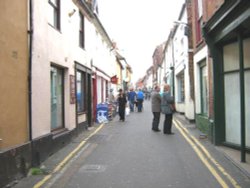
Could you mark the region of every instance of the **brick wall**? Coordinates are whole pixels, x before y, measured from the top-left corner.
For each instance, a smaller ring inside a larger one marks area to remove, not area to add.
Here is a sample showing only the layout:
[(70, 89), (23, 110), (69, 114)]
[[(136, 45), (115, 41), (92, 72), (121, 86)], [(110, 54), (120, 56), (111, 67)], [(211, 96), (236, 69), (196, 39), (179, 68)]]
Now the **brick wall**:
[[(193, 21), (192, 23), (193, 17), (192, 8), (192, 4), (191, 0), (186, 0), (187, 14), (188, 19), (189, 33), (188, 44), (189, 42), (189, 50), (193, 50)], [(194, 71), (193, 56), (193, 52), (191, 51), (189, 51), (189, 63), (188, 67), (190, 79), (190, 95), (193, 100), (195, 100), (194, 89)]]
[(203, 12), (204, 18), (204, 20), (205, 22), (211, 18), (213, 14), (217, 11), (224, 2), (226, 0), (203, 0), (203, 6), (204, 14)]

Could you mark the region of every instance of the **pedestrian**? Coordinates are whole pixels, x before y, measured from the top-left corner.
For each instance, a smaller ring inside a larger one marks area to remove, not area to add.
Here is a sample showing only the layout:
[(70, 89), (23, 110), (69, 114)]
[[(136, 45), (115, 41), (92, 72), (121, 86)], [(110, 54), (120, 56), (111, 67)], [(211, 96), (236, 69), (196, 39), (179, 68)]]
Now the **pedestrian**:
[(113, 93), (113, 89), (110, 89), (110, 92), (108, 98), (108, 102), (110, 103), (114, 103), (115, 102), (115, 98)]
[(125, 110), (127, 102), (126, 96), (121, 88), (120, 90), (119, 88), (119, 93), (117, 98), (118, 108), (118, 112), (120, 117), (120, 121), (125, 121)]
[(160, 92), (160, 88), (159, 86), (155, 86), (154, 90), (151, 95), (151, 109), (153, 114), (152, 129), (153, 131), (160, 132), (159, 126), (161, 111), (161, 97), (159, 93)]
[(134, 107), (136, 99), (136, 93), (133, 88), (130, 88), (130, 91), (128, 93), (128, 98), (130, 110), (132, 112), (134, 112)]
[(142, 112), (143, 103), (144, 99), (144, 94), (142, 90), (140, 88), (137, 94), (137, 98), (136, 96), (137, 100), (138, 104), (137, 103), (138, 107), (138, 112)]
[(165, 113), (165, 118), (163, 126), (163, 133), (166, 134), (175, 134), (171, 131), (172, 125), (173, 111), (174, 111), (173, 107), (174, 103), (174, 100), (170, 93), (170, 87), (167, 83), (166, 85), (164, 85), (162, 97), (161, 102), (161, 111), (164, 115)]

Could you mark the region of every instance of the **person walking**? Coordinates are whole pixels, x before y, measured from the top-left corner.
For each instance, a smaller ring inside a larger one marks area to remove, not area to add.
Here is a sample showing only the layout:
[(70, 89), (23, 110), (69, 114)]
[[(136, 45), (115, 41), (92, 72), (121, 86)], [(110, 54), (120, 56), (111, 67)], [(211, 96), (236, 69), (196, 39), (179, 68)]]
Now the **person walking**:
[(154, 90), (151, 95), (151, 109), (153, 114), (152, 129), (153, 131), (160, 132), (159, 126), (161, 111), (161, 97), (159, 93), (160, 92), (160, 88), (159, 86), (155, 86)]
[(128, 98), (130, 110), (132, 112), (134, 112), (134, 107), (136, 99), (136, 93), (133, 88), (130, 88), (130, 91), (128, 93)]
[(144, 99), (144, 94), (142, 90), (140, 88), (137, 94), (138, 109), (138, 112), (142, 112), (143, 103)]
[(170, 86), (168, 84), (164, 85), (164, 87), (161, 102), (161, 111), (164, 115), (165, 113), (165, 118), (163, 126), (163, 133), (166, 134), (174, 134), (171, 130), (172, 126), (172, 122), (173, 114), (174, 109), (173, 108), (174, 100), (170, 93)]
[(125, 110), (127, 102), (126, 96), (121, 88), (120, 90), (119, 88), (119, 93), (117, 98), (118, 108), (118, 112), (120, 117), (120, 121), (125, 121)]

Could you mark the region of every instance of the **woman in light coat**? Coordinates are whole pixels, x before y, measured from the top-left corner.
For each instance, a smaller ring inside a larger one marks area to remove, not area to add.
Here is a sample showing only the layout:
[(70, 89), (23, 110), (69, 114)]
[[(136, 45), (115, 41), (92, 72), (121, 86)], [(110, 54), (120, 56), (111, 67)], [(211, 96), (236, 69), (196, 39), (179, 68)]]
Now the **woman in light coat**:
[(170, 90), (170, 86), (166, 84), (165, 86), (164, 84), (164, 90), (162, 95), (161, 104), (161, 111), (164, 115), (165, 113), (165, 118), (163, 128), (163, 133), (166, 134), (174, 134), (171, 129), (172, 129), (172, 121), (174, 109), (173, 107), (174, 103), (173, 97), (171, 95)]

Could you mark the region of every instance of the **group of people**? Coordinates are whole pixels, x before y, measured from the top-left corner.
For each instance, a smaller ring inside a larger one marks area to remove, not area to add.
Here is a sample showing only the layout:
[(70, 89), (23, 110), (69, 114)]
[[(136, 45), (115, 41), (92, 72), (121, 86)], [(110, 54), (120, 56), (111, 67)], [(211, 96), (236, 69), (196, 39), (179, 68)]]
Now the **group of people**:
[(129, 102), (129, 106), (130, 112), (134, 112), (135, 106), (137, 107), (138, 111), (138, 112), (142, 112), (144, 96), (144, 94), (140, 88), (138, 92), (135, 92), (133, 88), (131, 88), (129, 92), (127, 94), (121, 89), (119, 89), (119, 93), (117, 97), (118, 108), (119, 118), (120, 116), (120, 121), (125, 121), (125, 110), (127, 105), (127, 101)]
[[(166, 84), (163, 88), (163, 92), (164, 93), (160, 94), (160, 88), (159, 86), (155, 86), (154, 90), (151, 95), (151, 109), (153, 114), (152, 129), (152, 130), (156, 132), (160, 132), (159, 125), (161, 113), (165, 114), (165, 118), (163, 128), (163, 133), (166, 134), (174, 134), (172, 131), (172, 124), (173, 112), (175, 111), (174, 104), (174, 100), (170, 92), (170, 86)], [(121, 88), (117, 97), (118, 108), (119, 118), (120, 116), (120, 121), (125, 121), (125, 109), (127, 105), (127, 102), (129, 102), (129, 107), (131, 112), (133, 112), (136, 105), (138, 109), (138, 112), (141, 112), (143, 107), (144, 94), (141, 89), (136, 93), (133, 89), (132, 87), (129, 92), (126, 94)]]
[(166, 84), (164, 86), (162, 95), (160, 95), (160, 88), (159, 86), (155, 86), (154, 90), (151, 95), (151, 106), (153, 115), (152, 130), (158, 132), (161, 130), (159, 128), (160, 116), (162, 112), (165, 116), (164, 124), (163, 129), (163, 133), (166, 134), (174, 134), (172, 131), (172, 121), (174, 109), (174, 100), (170, 92), (170, 86)]

